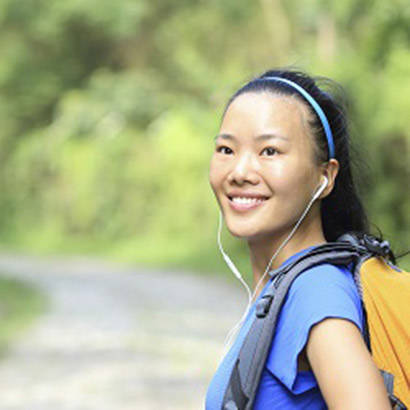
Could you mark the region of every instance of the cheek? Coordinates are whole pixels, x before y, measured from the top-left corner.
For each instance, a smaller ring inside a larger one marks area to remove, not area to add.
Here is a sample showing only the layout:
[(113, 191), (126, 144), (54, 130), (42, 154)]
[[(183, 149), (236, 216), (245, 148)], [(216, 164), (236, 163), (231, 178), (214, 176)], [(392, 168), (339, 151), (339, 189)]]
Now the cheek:
[(295, 182), (295, 174), (289, 171), (292, 169), (286, 162), (277, 161), (264, 168), (263, 173), (266, 179), (272, 187), (273, 192), (280, 195), (281, 194), (286, 193)]
[(212, 158), (210, 163), (209, 172), (209, 182), (215, 194), (221, 184), (222, 177), (221, 174), (221, 168), (217, 165), (217, 161), (213, 158)]
[(292, 198), (300, 197), (305, 192), (307, 196), (309, 195), (312, 177), (311, 173), (302, 171), (300, 164), (293, 164), (289, 162), (285, 162), (281, 163), (277, 162), (272, 168), (268, 170), (269, 177), (277, 194)]

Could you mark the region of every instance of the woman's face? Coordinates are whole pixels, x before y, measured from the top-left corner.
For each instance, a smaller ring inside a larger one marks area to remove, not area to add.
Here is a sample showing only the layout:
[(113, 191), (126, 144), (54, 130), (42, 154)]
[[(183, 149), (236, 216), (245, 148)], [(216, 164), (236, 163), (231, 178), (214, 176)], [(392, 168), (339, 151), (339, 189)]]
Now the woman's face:
[(249, 92), (240, 95), (232, 102), (226, 112), (218, 135), (215, 141), (216, 146), (210, 164), (210, 183), (223, 214), (229, 231), (235, 236), (250, 240), (280, 234), (285, 234), (291, 230), (305, 209), (321, 181), (320, 167), (313, 162), (313, 144), (308, 127), (309, 110), (304, 104), (292, 97), (275, 95), (267, 92)]

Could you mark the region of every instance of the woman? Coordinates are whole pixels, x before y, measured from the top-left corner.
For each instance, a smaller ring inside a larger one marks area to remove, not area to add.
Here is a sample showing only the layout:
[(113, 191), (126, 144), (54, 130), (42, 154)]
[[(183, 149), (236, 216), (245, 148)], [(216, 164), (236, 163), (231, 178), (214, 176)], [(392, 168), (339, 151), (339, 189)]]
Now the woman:
[[(276, 269), (318, 245), (335, 240), (344, 233), (351, 231), (365, 234), (368, 230), (367, 218), (354, 186), (349, 155), (349, 137), (344, 110), (331, 95), (320, 90), (312, 78), (303, 73), (294, 71), (272, 70), (246, 84), (233, 95), (226, 106), (210, 167), (210, 182), (230, 234), (248, 241), (254, 283), (253, 301), (262, 296), (269, 279), (266, 272)], [(359, 296), (351, 274), (345, 267), (324, 264), (313, 268), (296, 279), (291, 287), (281, 311), (269, 355), (266, 362), (255, 401), (254, 409), (390, 409), (385, 387), (363, 339), (363, 312)], [(209, 387), (206, 399), (206, 410), (220, 410), (230, 374), (242, 342), (250, 326), (255, 307), (253, 303), (233, 344), (221, 363)], [(235, 274), (240, 277), (232, 263), (228, 261)]]

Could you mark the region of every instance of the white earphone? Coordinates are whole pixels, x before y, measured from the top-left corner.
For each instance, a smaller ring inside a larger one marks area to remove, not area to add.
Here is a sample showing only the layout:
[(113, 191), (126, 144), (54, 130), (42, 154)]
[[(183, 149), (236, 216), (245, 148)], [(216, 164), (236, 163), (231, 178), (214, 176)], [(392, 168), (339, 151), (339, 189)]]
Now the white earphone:
[(323, 181), (321, 185), (316, 192), (313, 197), (313, 200), (319, 199), (318, 198), (327, 186), (328, 184), (328, 178), (325, 176), (323, 176)]

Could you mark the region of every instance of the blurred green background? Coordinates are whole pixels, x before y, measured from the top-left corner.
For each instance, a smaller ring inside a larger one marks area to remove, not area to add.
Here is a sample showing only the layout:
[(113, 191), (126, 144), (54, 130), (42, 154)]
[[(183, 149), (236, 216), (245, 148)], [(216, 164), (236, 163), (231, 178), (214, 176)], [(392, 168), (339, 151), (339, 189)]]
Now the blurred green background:
[[(3, 249), (16, 249), (32, 253), (85, 253), (152, 266), (172, 266), (206, 272), (224, 272), (225, 268), (216, 247), (218, 210), (208, 182), (208, 165), (223, 108), (230, 95), (245, 81), (269, 68), (293, 65), (315, 75), (328, 76), (340, 82), (349, 94), (353, 136), (368, 164), (361, 189), (373, 223), (379, 227), (398, 253), (409, 249), (410, 195), (410, 4), (408, 0), (278, 1), (210, 0), (206, 1), (174, 0), (23, 0), (0, 0), (0, 244)], [(224, 242), (228, 251), (245, 271), (249, 271), (245, 245), (224, 231)], [(410, 269), (410, 260), (402, 258), (400, 265)]]

